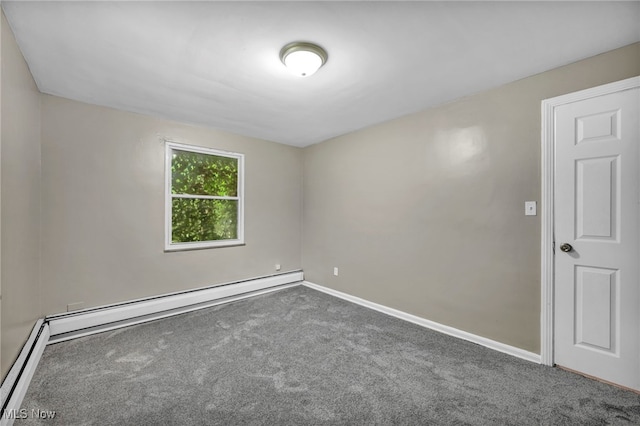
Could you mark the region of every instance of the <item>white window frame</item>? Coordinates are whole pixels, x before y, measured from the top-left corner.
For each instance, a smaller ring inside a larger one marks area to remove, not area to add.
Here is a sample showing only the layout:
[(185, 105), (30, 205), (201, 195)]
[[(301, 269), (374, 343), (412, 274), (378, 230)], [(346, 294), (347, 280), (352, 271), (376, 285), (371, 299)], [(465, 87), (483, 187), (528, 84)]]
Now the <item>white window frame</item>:
[[(167, 140), (165, 142), (165, 251), (172, 251), (189, 250), (244, 245), (244, 154), (179, 143)], [(176, 198), (220, 199), (225, 200), (238, 200), (238, 208), (237, 239), (204, 241), (198, 242), (184, 242), (176, 243), (172, 242), (172, 200)], [(171, 167), (173, 151), (180, 151), (234, 158), (238, 160), (238, 180), (237, 197), (232, 197), (212, 196), (181, 194), (171, 194), (172, 180), (172, 174)]]

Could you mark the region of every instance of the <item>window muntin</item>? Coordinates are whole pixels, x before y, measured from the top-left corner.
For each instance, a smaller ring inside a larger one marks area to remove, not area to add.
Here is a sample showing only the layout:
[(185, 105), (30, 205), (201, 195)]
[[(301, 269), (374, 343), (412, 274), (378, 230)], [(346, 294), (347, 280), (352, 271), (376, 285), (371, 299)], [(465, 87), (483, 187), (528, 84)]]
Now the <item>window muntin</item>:
[(165, 250), (181, 250), (238, 245), (244, 243), (243, 226), (243, 177), (244, 155), (207, 148), (166, 142), (166, 213)]

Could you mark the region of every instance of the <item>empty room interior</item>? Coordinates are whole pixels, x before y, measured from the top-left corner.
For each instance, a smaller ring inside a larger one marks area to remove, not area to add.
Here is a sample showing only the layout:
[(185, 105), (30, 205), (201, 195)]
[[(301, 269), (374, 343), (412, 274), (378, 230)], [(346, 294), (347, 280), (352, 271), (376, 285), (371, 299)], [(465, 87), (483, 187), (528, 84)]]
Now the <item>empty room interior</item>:
[(640, 1), (502, 2), (375, 2), (1, 1), (0, 112), (0, 320), (3, 424), (222, 424), (640, 424)]

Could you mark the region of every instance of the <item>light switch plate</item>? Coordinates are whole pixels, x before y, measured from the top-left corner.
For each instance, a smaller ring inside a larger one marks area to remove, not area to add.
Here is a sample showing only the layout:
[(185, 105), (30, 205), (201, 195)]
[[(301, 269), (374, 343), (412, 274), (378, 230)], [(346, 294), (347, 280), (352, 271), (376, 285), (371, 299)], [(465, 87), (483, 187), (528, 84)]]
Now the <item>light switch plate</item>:
[(537, 214), (537, 202), (535, 201), (526, 201), (525, 204), (525, 215), (528, 216), (536, 216)]

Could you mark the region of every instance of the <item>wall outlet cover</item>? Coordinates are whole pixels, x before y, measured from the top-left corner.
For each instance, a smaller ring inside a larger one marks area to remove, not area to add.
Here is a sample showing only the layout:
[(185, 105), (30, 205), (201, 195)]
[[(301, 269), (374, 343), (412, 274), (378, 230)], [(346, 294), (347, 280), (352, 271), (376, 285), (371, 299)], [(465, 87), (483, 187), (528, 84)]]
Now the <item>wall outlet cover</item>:
[(525, 215), (530, 216), (536, 216), (537, 212), (537, 202), (535, 201), (526, 201), (525, 204)]

